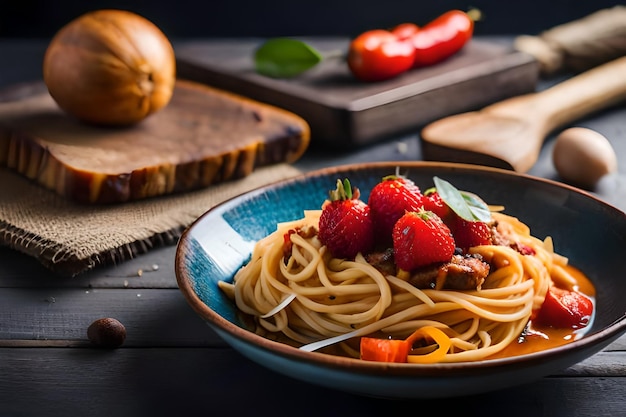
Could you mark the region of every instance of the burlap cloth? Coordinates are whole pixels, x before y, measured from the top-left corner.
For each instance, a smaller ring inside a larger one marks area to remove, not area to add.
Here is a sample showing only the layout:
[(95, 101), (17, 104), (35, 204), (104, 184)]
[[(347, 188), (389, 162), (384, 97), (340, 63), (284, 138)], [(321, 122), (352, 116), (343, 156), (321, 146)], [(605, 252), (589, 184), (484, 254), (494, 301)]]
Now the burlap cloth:
[(259, 168), (246, 177), (197, 191), (117, 205), (103, 206), (91, 206), (76, 204), (54, 193), (7, 169), (0, 168), (0, 244), (32, 256), (57, 275), (73, 277), (99, 266), (117, 264), (156, 247), (176, 244), (181, 234), (195, 219), (220, 202), (261, 186), (298, 175), (300, 171), (288, 163)]

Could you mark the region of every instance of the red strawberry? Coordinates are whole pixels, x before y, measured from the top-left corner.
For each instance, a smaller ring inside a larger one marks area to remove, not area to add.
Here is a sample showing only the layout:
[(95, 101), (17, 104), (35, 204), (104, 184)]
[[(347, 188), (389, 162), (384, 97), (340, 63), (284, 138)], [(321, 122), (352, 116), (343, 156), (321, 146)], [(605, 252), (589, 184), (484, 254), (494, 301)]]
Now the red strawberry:
[(434, 212), (436, 214), (447, 224), (448, 220), (452, 217), (454, 213), (447, 204), (441, 197), (439, 193), (434, 189), (427, 190), (424, 194), (423, 200), (423, 206), (425, 210)]
[(422, 195), (418, 186), (412, 180), (399, 176), (391, 175), (385, 177), (377, 184), (372, 189), (368, 201), (372, 214), (374, 224), (375, 238), (378, 243), (385, 245), (391, 244), (392, 240), (391, 236), (394, 225), (398, 219), (404, 215), (406, 211), (416, 211), (422, 207)]
[(453, 231), (456, 246), (466, 251), (468, 248), (476, 246), (492, 244), (493, 238), (491, 227), (487, 223), (479, 221), (471, 221), (464, 219), (460, 216), (456, 216)]
[(422, 210), (415, 212), (408, 212), (397, 221), (393, 230), (393, 238), (394, 258), (397, 266), (402, 270), (409, 271), (431, 264), (449, 261), (454, 253), (455, 249), (455, 242), (448, 227), (443, 222), (435, 213)]
[(320, 217), (319, 224), (318, 238), (327, 248), (334, 257), (353, 259), (359, 252), (365, 254), (373, 249), (374, 243), (373, 225), (369, 206), (358, 198), (359, 194), (358, 189), (354, 188), (354, 194), (348, 179), (343, 182), (337, 179), (337, 189), (330, 192), (330, 200), (325, 203)]

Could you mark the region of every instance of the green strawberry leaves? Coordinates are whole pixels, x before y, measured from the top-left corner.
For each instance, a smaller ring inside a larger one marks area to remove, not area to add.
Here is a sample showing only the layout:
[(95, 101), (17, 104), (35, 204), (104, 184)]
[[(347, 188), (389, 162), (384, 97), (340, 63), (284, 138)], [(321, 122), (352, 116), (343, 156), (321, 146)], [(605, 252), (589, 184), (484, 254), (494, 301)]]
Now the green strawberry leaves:
[(311, 68), (318, 64), (323, 58), (321, 54), (315, 49), (304, 42), (295, 39), (287, 38), (275, 38), (267, 41), (260, 46), (255, 52), (254, 59), (256, 71), (260, 74), (274, 78), (289, 78), (294, 77)]
[(345, 178), (342, 183), (341, 179), (337, 179), (336, 185), (336, 189), (329, 191), (329, 199), (332, 201), (345, 200), (349, 200), (353, 198), (353, 192), (351, 184), (349, 179)]
[(435, 187), (444, 202), (456, 213), (462, 218), (469, 221), (476, 221), (489, 222), (491, 219), (491, 213), (487, 205), (484, 201), (474, 194), (463, 191), (460, 191), (447, 181), (435, 176), (433, 179)]

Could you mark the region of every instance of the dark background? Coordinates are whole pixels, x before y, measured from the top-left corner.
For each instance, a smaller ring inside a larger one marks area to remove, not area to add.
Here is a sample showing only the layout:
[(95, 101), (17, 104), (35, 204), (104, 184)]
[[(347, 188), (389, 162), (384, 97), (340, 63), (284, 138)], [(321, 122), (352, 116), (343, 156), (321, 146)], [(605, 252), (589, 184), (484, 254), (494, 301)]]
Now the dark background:
[(260, 37), (316, 35), (354, 36), (364, 30), (390, 27), (402, 22), (411, 21), (421, 25), (452, 8), (467, 10), (472, 7), (480, 9), (485, 17), (476, 27), (475, 34), (536, 34), (553, 26), (583, 17), (599, 9), (613, 6), (624, 2), (601, 0), (519, 0), (515, 1), (499, 0), (476, 0), (472, 2), (447, 0), (306, 0), (302, 1), (260, 0), (255, 1), (219, 0), (210, 1), (194, 0), (174, 0), (170, 1), (146, 0), (109, 1), (33, 0), (2, 0), (0, 11), (0, 37), (49, 38), (65, 24), (87, 11), (104, 8), (117, 8), (129, 10), (142, 15), (152, 21), (170, 38), (210, 37), (215, 36), (238, 37)]

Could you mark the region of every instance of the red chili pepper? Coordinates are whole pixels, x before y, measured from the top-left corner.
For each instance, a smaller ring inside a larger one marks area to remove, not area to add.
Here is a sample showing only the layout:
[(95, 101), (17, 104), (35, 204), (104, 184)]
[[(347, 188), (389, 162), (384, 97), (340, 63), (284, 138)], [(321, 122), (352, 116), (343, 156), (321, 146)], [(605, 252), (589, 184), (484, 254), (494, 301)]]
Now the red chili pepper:
[(395, 35), (399, 39), (403, 40), (408, 39), (420, 30), (419, 26), (413, 23), (403, 23), (398, 25), (391, 29), (391, 33)]
[(354, 39), (350, 44), (348, 56), (348, 66), (355, 77), (363, 81), (381, 81), (395, 77), (411, 68), (414, 60), (415, 50), (411, 44), (405, 40), (400, 40), (393, 34), (389, 31), (380, 29), (375, 29), (363, 33)]
[(537, 314), (533, 319), (537, 324), (559, 328), (571, 328), (576, 329), (584, 327), (588, 325), (593, 311), (593, 302), (586, 296), (578, 292), (563, 289), (552, 286), (547, 293), (543, 303)]
[(416, 51), (413, 67), (421, 67), (435, 64), (442, 61), (451, 56), (463, 48), (473, 35), (474, 25), (474, 20), (469, 14), (459, 10), (452, 10), (445, 13), (429, 23), (414, 34), (412, 35), (410, 39)]

